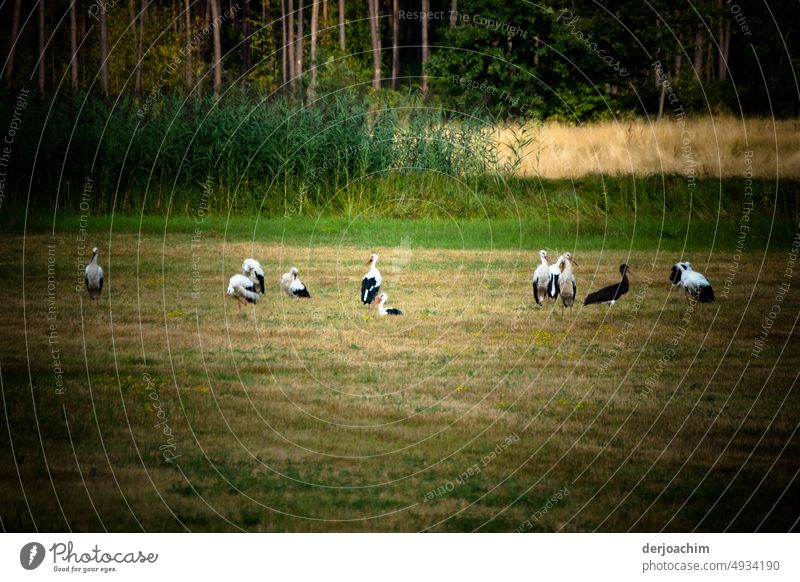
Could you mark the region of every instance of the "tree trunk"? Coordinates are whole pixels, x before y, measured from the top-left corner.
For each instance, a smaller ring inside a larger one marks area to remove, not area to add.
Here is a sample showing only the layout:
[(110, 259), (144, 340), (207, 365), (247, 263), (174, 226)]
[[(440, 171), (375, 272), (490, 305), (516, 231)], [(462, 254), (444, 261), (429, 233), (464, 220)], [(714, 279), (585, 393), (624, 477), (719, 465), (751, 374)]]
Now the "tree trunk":
[(664, 75), (659, 75), (658, 69), (655, 74), (656, 78), (656, 83), (660, 85), (659, 101), (658, 106), (657, 120), (662, 120), (664, 108), (667, 80)]
[(77, 9), (76, 2), (73, 2), (70, 7), (70, 50), (71, 58), (70, 62), (71, 84), (72, 91), (77, 91), (79, 87), (78, 80), (77, 32)]
[[(422, 27), (422, 36), (421, 40), (422, 48), (422, 76), (421, 89), (423, 93), (427, 95), (428, 91), (428, 86), (427, 65), (430, 55), (430, 51), (428, 41), (428, 18), (423, 16), (421, 25)], [(422, 11), (426, 16), (430, 11), (430, 0), (422, 0)]]
[(145, 24), (145, 17), (147, 4), (147, 0), (140, 0), (139, 26), (137, 42), (135, 53), (136, 64), (135, 68), (134, 91), (137, 95), (141, 93), (142, 76), (142, 66), (141, 62), (142, 58), (143, 44)]
[(294, 95), (296, 91), (296, 69), (295, 52), (294, 29), (294, 4), (293, 0), (288, 0), (288, 22), (287, 26), (288, 34), (287, 44), (288, 52), (289, 84), (292, 95)]
[(457, 0), (451, 0), (450, 17), (449, 24), (450, 28), (455, 28), (457, 21)]
[(704, 45), (703, 38), (703, 29), (699, 27), (695, 35), (694, 46), (694, 52), (693, 67), (698, 78), (702, 80), (703, 56)]
[(191, 89), (193, 76), (192, 53), (192, 44), (191, 7), (190, 0), (184, 0), (186, 37), (185, 53), (186, 69), (186, 84), (187, 88)]
[(285, 87), (288, 79), (287, 53), (287, 29), (286, 20), (287, 16), (286, 11), (286, 0), (281, 0), (281, 67), (282, 83)]
[(725, 64), (722, 53), (722, 49), (724, 42), (724, 33), (725, 31), (723, 21), (727, 19), (722, 15), (722, 0), (716, 0), (718, 25), (717, 36), (717, 65), (716, 78), (721, 79), (724, 74)]
[(220, 11), (219, 0), (210, 0), (211, 4), (211, 12), (213, 31), (214, 89), (213, 89), (215, 97), (220, 97), (222, 85), (221, 42), (221, 36), (219, 16)]
[(106, 97), (109, 93), (108, 64), (108, 38), (107, 15), (104, 5), (99, 11), (100, 27), (100, 80), (101, 92)]
[(345, 51), (346, 47), (345, 28), (345, 0), (338, 0), (338, 22), (339, 42), (340, 50)]
[(396, 90), (398, 82), (400, 60), (399, 45), (399, 0), (392, 0), (392, 79), (391, 83), (392, 89)]
[[(19, 31), (19, 25), (21, 9), (21, 0), (15, 0), (14, 9), (12, 20), (11, 33), (11, 40), (10, 38), (11, 45), (8, 58), (8, 64), (6, 68), (6, 79), (10, 80), (13, 74), (14, 66), (14, 60)], [(340, 3), (344, 1), (340, 0)]]
[(719, 72), (719, 79), (723, 81), (727, 81), (728, 62), (729, 56), (731, 29), (731, 25), (730, 20), (726, 19), (724, 29), (724, 35), (721, 47), (721, 54)]
[[(85, 42), (87, 35), (86, 17), (87, 11), (85, 8), (85, 2), (81, 2), (79, 7), (80, 21), (80, 33), (81, 43)], [(87, 69), (86, 64), (86, 51), (82, 51), (80, 54), (80, 68), (81, 74), (80, 85), (85, 86), (86, 84), (86, 73)]]
[(45, 4), (44, 0), (39, 0), (39, 55), (38, 78), (38, 86), (40, 95), (44, 95), (45, 85), (45, 70), (46, 64), (45, 45), (46, 39), (45, 34)]
[(295, 56), (296, 56), (296, 75), (299, 81), (302, 79), (303, 72), (304, 40), (304, 0), (298, 0), (297, 30)]
[(378, 0), (368, 0), (369, 4), (369, 12), (371, 39), (373, 62), (372, 88), (376, 89), (380, 89), (381, 83), (381, 59), (380, 36), (378, 16), (379, 7)]
[(309, 101), (313, 101), (316, 95), (317, 63), (317, 53), (319, 9), (319, 0), (312, 0), (311, 34), (310, 45), (310, 59), (311, 63), (310, 80), (308, 95)]
[(251, 67), (251, 44), (250, 13), (250, 0), (243, 0), (243, 13), (242, 30), (243, 38), (242, 43), (241, 66), (241, 78), (240, 82), (242, 87), (245, 87), (247, 75)]

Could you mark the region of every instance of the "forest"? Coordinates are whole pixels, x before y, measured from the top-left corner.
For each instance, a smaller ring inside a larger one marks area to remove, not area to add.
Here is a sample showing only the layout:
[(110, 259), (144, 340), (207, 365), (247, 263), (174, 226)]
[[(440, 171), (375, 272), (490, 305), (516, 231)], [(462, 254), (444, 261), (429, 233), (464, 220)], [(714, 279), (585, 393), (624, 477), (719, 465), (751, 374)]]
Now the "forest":
[[(343, 187), (350, 193), (355, 179), (398, 170), (430, 169), (442, 176), (510, 176), (541, 154), (542, 123), (574, 125), (721, 116), (795, 119), (800, 104), (795, 70), (800, 63), (794, 39), (798, 10), (790, 3), (712, 0), (698, 3), (648, 2), (445, 0), (351, 2), (346, 0), (127, 0), (22, 3), (16, 0), (0, 5), (7, 48), (3, 71), (1, 124), (13, 132), (12, 167), (2, 181), (6, 200), (12, 190), (23, 192), (26, 206), (75, 208), (88, 178), (104, 193), (95, 200), (94, 212), (141, 209), (161, 213), (171, 201), (183, 206), (209, 178), (218, 186), (210, 206), (216, 211), (283, 213), (319, 211)], [(335, 210), (348, 213), (366, 188), (373, 196), (382, 184), (372, 178), (360, 183), (361, 192), (336, 200)], [(511, 128), (510, 156), (501, 157), (495, 133)]]

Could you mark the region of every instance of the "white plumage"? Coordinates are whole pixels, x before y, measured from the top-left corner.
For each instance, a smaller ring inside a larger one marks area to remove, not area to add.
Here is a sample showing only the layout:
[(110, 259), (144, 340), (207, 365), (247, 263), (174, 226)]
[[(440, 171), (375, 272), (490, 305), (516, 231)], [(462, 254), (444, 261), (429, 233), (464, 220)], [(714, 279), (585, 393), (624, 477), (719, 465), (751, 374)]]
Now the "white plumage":
[(264, 281), (265, 273), (263, 268), (259, 261), (252, 258), (248, 258), (243, 261), (242, 272), (248, 279), (253, 280), (253, 276), (258, 284), (255, 290), (263, 294), (265, 289), (265, 285)]
[(564, 255), (560, 255), (554, 264), (549, 266), (548, 275), (547, 295), (550, 299), (555, 300), (557, 299), (560, 291), (560, 281), (561, 267), (564, 260)]
[(399, 309), (391, 307), (386, 307), (386, 302), (388, 299), (388, 295), (385, 293), (381, 293), (378, 298), (378, 314), (382, 316), (389, 315), (401, 315), (404, 313)]
[(673, 286), (677, 285), (683, 288), (689, 297), (694, 299), (702, 303), (709, 303), (713, 302), (715, 298), (712, 286), (705, 276), (698, 272), (694, 271), (689, 262), (678, 262), (672, 268), (670, 276), (670, 280)]
[(291, 297), (302, 297), (309, 298), (310, 295), (306, 287), (298, 277), (299, 270), (295, 267), (292, 267), (289, 272), (283, 274), (281, 278), (281, 287), (286, 294)]
[(240, 274), (236, 274), (231, 277), (229, 281), (229, 285), (226, 292), (225, 301), (232, 296), (236, 296), (239, 312), (241, 309), (242, 304), (253, 303), (255, 304), (258, 300), (259, 296), (254, 289), (254, 282), (249, 278)]
[(564, 307), (571, 307), (574, 303), (577, 292), (576, 280), (572, 269), (573, 265), (577, 265), (572, 256), (568, 251), (559, 260), (560, 267), (559, 288), (562, 301)]
[(378, 260), (378, 254), (372, 254), (367, 262), (371, 266), (369, 270), (362, 280), (361, 293), (361, 302), (366, 305), (372, 304), (375, 298), (380, 292), (380, 287), (382, 283), (382, 277), (376, 265)]
[(533, 279), (533, 291), (535, 302), (541, 306), (548, 294), (548, 286), (550, 269), (550, 265), (548, 261), (548, 253), (544, 250), (540, 250), (539, 254), (541, 262), (534, 272)]
[(97, 260), (99, 253), (98, 247), (94, 247), (92, 251), (92, 258), (90, 262), (85, 268), (85, 281), (90, 300), (99, 300), (103, 285), (104, 279), (103, 269), (98, 265)]

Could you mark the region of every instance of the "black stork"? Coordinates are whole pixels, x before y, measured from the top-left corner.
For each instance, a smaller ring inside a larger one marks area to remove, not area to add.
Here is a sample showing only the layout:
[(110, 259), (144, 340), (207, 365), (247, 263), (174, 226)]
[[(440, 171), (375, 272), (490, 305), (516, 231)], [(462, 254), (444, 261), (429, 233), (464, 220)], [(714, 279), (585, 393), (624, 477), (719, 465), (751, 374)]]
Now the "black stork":
[(632, 273), (626, 264), (622, 264), (619, 268), (621, 279), (619, 283), (605, 287), (588, 295), (584, 301), (584, 305), (602, 303), (612, 305), (629, 291), (629, 284), (627, 275)]

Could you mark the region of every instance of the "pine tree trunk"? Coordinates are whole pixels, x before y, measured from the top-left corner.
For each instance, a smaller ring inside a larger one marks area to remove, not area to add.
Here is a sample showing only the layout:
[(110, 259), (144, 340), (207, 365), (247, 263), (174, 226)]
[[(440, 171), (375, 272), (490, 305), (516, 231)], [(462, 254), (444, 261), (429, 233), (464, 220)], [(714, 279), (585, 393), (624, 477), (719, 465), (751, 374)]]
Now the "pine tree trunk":
[(78, 76), (77, 35), (77, 9), (76, 2), (73, 2), (70, 7), (70, 50), (71, 58), (70, 63), (71, 87), (73, 91), (77, 91), (79, 87)]
[(392, 89), (396, 90), (398, 85), (399, 67), (400, 63), (399, 42), (399, 0), (392, 0), (392, 81), (391, 83)]
[(310, 47), (310, 59), (311, 63), (310, 78), (310, 82), (308, 92), (308, 97), (309, 101), (313, 101), (316, 95), (317, 63), (317, 53), (319, 9), (319, 0), (312, 0), (311, 32)]
[(295, 56), (296, 56), (296, 74), (298, 81), (302, 81), (303, 69), (304, 43), (304, 0), (298, 0), (297, 28)]
[(45, 0), (39, 0), (39, 53), (38, 76), (38, 86), (40, 95), (44, 95), (45, 85), (45, 70), (46, 64), (45, 45), (46, 41), (45, 22)]
[[(422, 36), (421, 40), (422, 48), (422, 76), (421, 89), (423, 93), (427, 95), (428, 91), (428, 87), (427, 64), (430, 58), (428, 35), (429, 30), (427, 17), (422, 17)], [(422, 12), (427, 15), (430, 11), (430, 0), (422, 0)]]
[(100, 79), (101, 91), (104, 96), (109, 95), (108, 62), (108, 37), (107, 14), (104, 6), (99, 10), (100, 26)]
[(718, 12), (717, 19), (718, 17), (717, 46), (717, 64), (716, 79), (722, 79), (725, 73), (725, 62), (723, 56), (724, 35), (725, 31), (723, 21), (727, 19), (722, 15), (722, 0), (716, 0), (716, 5)]
[(457, 0), (451, 0), (450, 16), (450, 20), (449, 22), (450, 28), (455, 28), (457, 21)]
[(729, 68), (728, 61), (730, 53), (730, 47), (731, 25), (730, 20), (726, 20), (724, 30), (724, 38), (721, 47), (722, 52), (720, 62), (719, 77), (721, 81), (726, 81), (728, 69)]
[(184, 0), (186, 37), (185, 53), (186, 69), (186, 85), (191, 90), (193, 77), (192, 52), (192, 44), (191, 7), (190, 0)]
[(288, 78), (287, 51), (287, 27), (286, 20), (287, 16), (286, 11), (286, 0), (280, 0), (281, 4), (281, 65), (282, 85), (286, 85)]
[(379, 5), (377, 0), (368, 0), (369, 4), (369, 14), (373, 64), (372, 87), (375, 89), (380, 89), (381, 83), (381, 70), (380, 37), (378, 17)]
[(241, 69), (241, 78), (240, 83), (243, 88), (246, 84), (247, 75), (251, 67), (251, 44), (250, 13), (250, 0), (243, 0), (243, 13), (242, 30), (243, 38), (242, 42)]
[(18, 39), (21, 8), (21, 0), (15, 0), (14, 9), (12, 20), (11, 33), (10, 41), (11, 45), (8, 58), (8, 64), (6, 68), (6, 79), (10, 80), (13, 74), (16, 49)]
[(338, 0), (338, 21), (339, 42), (340, 50), (345, 51), (346, 47), (345, 28), (345, 0)]
[(220, 97), (222, 87), (221, 40), (221, 36), (219, 16), (220, 11), (219, 0), (211, 0), (211, 12), (213, 32), (214, 90), (214, 97)]
[(136, 62), (135, 71), (134, 90), (136, 94), (141, 94), (142, 74), (142, 66), (141, 62), (142, 58), (143, 44), (145, 24), (145, 17), (147, 4), (147, 0), (140, 0), (139, 27), (137, 45), (135, 53)]
[(289, 84), (292, 95), (295, 95), (296, 89), (296, 68), (295, 53), (294, 30), (294, 4), (293, 0), (288, 0), (288, 22), (287, 26), (288, 34), (287, 44), (288, 52)]
[(700, 27), (695, 34), (693, 67), (698, 78), (702, 80), (703, 56), (704, 45), (703, 40), (703, 31)]

